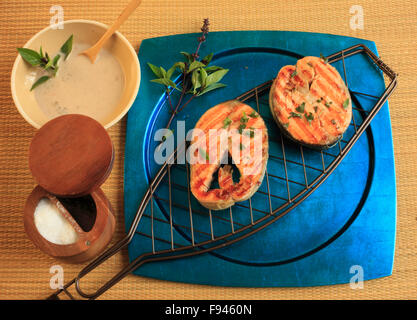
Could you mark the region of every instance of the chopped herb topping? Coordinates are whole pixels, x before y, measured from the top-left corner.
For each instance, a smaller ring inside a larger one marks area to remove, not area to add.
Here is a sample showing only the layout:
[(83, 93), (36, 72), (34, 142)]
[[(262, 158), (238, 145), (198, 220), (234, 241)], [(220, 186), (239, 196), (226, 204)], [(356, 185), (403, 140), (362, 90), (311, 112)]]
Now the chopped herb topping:
[(243, 133), (245, 135), (251, 137), (249, 138), (253, 138), (255, 133), (254, 134), (254, 129), (255, 128), (251, 127), (250, 128), (245, 130)]
[(316, 100), (317, 103), (321, 103), (319, 102), (323, 101), (323, 97), (319, 98), (321, 99)]
[(283, 126), (286, 128), (290, 127), (289, 126), (289, 121), (288, 123), (284, 123)]
[(229, 117), (225, 117), (227, 118), (223, 120), (223, 127), (224, 129), (228, 127), (232, 122), (232, 121)]
[(330, 104), (327, 102), (324, 103), (327, 108), (330, 108)]
[(296, 111), (300, 112), (298, 113), (303, 113), (305, 108), (305, 102), (301, 103), (296, 109)]
[(292, 72), (291, 77), (292, 78), (297, 75), (297, 69), (296, 69)]
[(304, 114), (304, 115), (306, 119), (309, 123), (310, 125), (311, 123), (311, 121), (314, 120), (314, 117), (312, 113), (311, 112), (307, 115), (308, 114)]
[(289, 119), (295, 117), (302, 118), (302, 115), (298, 113), (292, 112), (291, 112), (289, 117), (287, 118)]
[(314, 106), (314, 110), (317, 114), (318, 108), (318, 106)]
[(243, 150), (245, 147), (241, 142), (240, 145), (240, 150)]
[(201, 155), (202, 155), (202, 157), (206, 159), (208, 162), (209, 158), (209, 154), (207, 152), (200, 148), (199, 150)]
[(238, 128), (238, 131), (241, 135), (242, 133), (244, 128), (245, 129), (246, 128), (246, 124), (240, 124)]
[(247, 113), (243, 112), (243, 115), (240, 120), (241, 123), (247, 123), (249, 119), (246, 114)]
[(331, 123), (334, 125), (336, 125), (336, 121), (333, 119), (332, 118)]
[(255, 118), (259, 117), (259, 115), (254, 111), (253, 110), (251, 114), (249, 114), (250, 117)]
[(343, 104), (343, 108), (346, 109), (348, 107), (350, 100), (349, 98), (345, 100)]
[(255, 133), (254, 134), (254, 129), (255, 128), (251, 127), (249, 132), (250, 133), (246, 135), (249, 135), (250, 138), (253, 138)]

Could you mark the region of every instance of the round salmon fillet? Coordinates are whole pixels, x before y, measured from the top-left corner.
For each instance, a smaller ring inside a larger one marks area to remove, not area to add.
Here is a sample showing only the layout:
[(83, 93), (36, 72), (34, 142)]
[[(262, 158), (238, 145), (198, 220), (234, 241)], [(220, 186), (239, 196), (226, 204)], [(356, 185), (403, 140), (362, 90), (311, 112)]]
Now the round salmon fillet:
[[(190, 186), (192, 194), (204, 207), (214, 210), (220, 210), (232, 206), (235, 202), (247, 200), (255, 193), (261, 184), (265, 173), (268, 156), (268, 136), (267, 129), (263, 120), (259, 114), (249, 106), (237, 100), (222, 103), (213, 107), (204, 113), (195, 126), (187, 157), (191, 164)], [(240, 177), (238, 182), (233, 182), (232, 166), (226, 162), (231, 158), (239, 171)], [(218, 179), (219, 188), (210, 188), (216, 172), (218, 172)], [(192, 161), (189, 160), (192, 155)]]
[(271, 87), (269, 98), (269, 105), (274, 118), (282, 131), (290, 138), (303, 145), (318, 149), (326, 149), (337, 143), (350, 124), (352, 116), (352, 105), (349, 91), (337, 70), (321, 58), (309, 56), (297, 61), (295, 66), (290, 65), (282, 67)]

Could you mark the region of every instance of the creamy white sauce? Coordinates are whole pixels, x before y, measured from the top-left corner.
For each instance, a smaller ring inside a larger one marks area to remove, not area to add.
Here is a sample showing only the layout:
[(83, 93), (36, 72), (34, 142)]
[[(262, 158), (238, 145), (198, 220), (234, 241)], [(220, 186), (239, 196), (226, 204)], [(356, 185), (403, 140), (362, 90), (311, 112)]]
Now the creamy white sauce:
[[(108, 121), (114, 111), (117, 107), (125, 85), (124, 73), (117, 59), (108, 51), (104, 49), (101, 50), (94, 64), (84, 55), (79, 55), (79, 53), (89, 48), (90, 45), (79, 43), (74, 43), (72, 51), (65, 61), (63, 55), (58, 63), (59, 69), (56, 76), (35, 88), (34, 93), (38, 104), (43, 113), (50, 119), (54, 118), (61, 115), (74, 113), (86, 115), (91, 117), (102, 123)], [(41, 70), (37, 78), (45, 74)]]

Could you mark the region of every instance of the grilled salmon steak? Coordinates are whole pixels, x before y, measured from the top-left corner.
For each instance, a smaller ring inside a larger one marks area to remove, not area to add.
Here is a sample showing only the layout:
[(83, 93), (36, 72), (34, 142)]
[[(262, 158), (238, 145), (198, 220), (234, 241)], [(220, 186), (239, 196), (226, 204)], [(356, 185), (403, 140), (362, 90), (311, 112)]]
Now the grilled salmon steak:
[[(203, 114), (194, 128), (187, 156), (191, 165), (190, 186), (192, 194), (204, 207), (214, 210), (220, 210), (232, 206), (235, 202), (247, 200), (255, 193), (261, 184), (265, 173), (268, 156), (268, 138), (267, 129), (263, 120), (259, 114), (249, 106), (237, 100), (222, 103), (211, 108)], [(240, 177), (238, 182), (234, 182), (232, 165), (228, 163), (231, 158), (239, 171)], [(210, 189), (217, 171), (219, 188)]]
[(303, 145), (319, 149), (325, 149), (334, 145), (342, 136), (350, 124), (352, 116), (352, 106), (349, 91), (337, 70), (321, 58), (309, 56), (297, 61), (296, 65), (284, 66), (279, 72), (271, 87), (269, 98), (269, 105), (274, 118), (281, 130), (290, 138)]

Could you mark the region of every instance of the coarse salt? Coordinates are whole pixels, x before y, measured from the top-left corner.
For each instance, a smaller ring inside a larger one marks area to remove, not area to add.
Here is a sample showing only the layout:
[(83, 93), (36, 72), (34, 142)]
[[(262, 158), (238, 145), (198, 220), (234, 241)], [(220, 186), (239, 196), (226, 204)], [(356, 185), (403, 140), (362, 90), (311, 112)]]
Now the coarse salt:
[(73, 226), (66, 220), (60, 212), (58, 208), (47, 198), (42, 198), (36, 207), (34, 214), (34, 219), (35, 225), (40, 234), (47, 240), (55, 244), (64, 245), (75, 243), (78, 239), (78, 235), (75, 230)]

